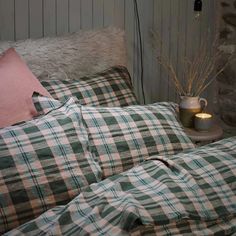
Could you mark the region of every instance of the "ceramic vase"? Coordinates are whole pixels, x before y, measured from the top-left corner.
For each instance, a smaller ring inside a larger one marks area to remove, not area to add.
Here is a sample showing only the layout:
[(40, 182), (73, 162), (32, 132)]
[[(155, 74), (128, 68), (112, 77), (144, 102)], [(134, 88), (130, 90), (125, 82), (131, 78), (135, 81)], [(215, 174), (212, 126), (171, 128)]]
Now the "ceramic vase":
[[(184, 127), (193, 128), (194, 126), (194, 118), (195, 114), (202, 112), (202, 108), (207, 106), (207, 100), (204, 98), (199, 98), (198, 96), (194, 97), (185, 96), (181, 96), (181, 100), (179, 106), (179, 110), (180, 120)], [(203, 106), (201, 105), (202, 101), (204, 103)]]

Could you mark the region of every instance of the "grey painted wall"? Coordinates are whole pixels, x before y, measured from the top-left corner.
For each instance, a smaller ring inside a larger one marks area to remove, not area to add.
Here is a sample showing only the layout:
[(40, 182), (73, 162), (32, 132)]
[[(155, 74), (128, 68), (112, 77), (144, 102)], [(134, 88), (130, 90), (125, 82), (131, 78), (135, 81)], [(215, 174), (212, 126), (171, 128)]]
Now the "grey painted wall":
[[(0, 0), (0, 40), (18, 40), (28, 38), (34, 38), (57, 35), (61, 35), (70, 32), (75, 32), (84, 29), (100, 28), (112, 25), (125, 29), (127, 37), (127, 44), (129, 65), (128, 66), (133, 79), (136, 93), (141, 101), (140, 70), (139, 64), (140, 60), (140, 56), (137, 52), (137, 39), (133, 0)], [(174, 89), (170, 86), (168, 75), (156, 61), (154, 52), (151, 45), (151, 30), (157, 28), (163, 41), (162, 51), (166, 53), (178, 70), (178, 75), (181, 79), (183, 70), (181, 61), (184, 57), (193, 55), (197, 47), (204, 38), (205, 32), (210, 31), (213, 33), (215, 29), (216, 9), (217, 1), (213, 0), (203, 0), (203, 10), (200, 19), (196, 20), (194, 16), (193, 7), (194, 0), (137, 0), (139, 8), (142, 31), (143, 43), (144, 65), (144, 88), (146, 96), (146, 103), (165, 100), (171, 100), (175, 101), (178, 97)], [(212, 89), (210, 89), (205, 96), (212, 97)]]

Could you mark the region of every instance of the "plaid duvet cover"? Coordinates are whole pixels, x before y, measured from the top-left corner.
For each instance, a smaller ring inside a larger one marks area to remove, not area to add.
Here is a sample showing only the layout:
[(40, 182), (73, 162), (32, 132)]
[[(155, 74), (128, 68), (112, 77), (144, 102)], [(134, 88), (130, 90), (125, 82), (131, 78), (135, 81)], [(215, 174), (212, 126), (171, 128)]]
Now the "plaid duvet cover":
[(20, 125), (8, 127), (0, 130), (0, 234), (32, 219), (56, 205), (64, 204), (68, 202), (80, 192), (83, 187), (100, 180), (101, 175), (101, 171), (88, 149), (88, 136), (85, 128), (82, 123), (80, 109), (72, 98), (58, 109), (52, 111), (46, 115)]
[(236, 233), (236, 137), (234, 138), (226, 139), (216, 143), (190, 151), (189, 150), (171, 157), (153, 156), (148, 160), (124, 173), (110, 177), (103, 181), (91, 185), (66, 205), (57, 207), (48, 211), (33, 221), (29, 222), (6, 234), (11, 236), (16, 235), (84, 235), (163, 235), (232, 235)]
[(107, 106), (111, 107), (116, 106), (123, 106), (134, 105), (138, 104), (138, 103), (132, 89), (131, 79), (128, 71), (125, 67), (121, 66), (115, 66), (89, 77), (83, 77), (78, 79), (72, 80), (53, 80), (41, 81), (41, 84), (45, 87), (52, 97), (63, 102), (70, 97), (74, 96), (78, 99), (81, 105), (102, 106)]

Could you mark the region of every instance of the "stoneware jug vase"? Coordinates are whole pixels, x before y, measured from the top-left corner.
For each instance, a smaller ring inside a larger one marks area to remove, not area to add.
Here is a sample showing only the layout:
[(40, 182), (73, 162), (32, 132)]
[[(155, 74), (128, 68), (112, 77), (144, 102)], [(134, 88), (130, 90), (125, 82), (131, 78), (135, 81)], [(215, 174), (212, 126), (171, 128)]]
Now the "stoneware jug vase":
[[(193, 128), (194, 126), (194, 118), (195, 114), (202, 112), (203, 108), (207, 106), (207, 100), (204, 98), (199, 98), (198, 96), (194, 97), (185, 96), (181, 96), (181, 100), (179, 106), (179, 110), (180, 120), (184, 127)], [(202, 107), (201, 102), (204, 102), (204, 104)]]

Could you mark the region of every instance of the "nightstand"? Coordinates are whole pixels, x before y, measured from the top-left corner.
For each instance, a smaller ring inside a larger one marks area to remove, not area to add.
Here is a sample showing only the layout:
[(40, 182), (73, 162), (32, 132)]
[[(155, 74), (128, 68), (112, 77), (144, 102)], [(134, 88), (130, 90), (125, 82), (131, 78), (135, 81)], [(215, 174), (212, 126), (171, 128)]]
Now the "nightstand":
[(185, 131), (188, 136), (195, 144), (200, 145), (205, 145), (205, 144), (213, 142), (218, 140), (222, 138), (223, 136), (223, 130), (218, 124), (214, 124), (210, 130), (206, 131), (196, 131), (195, 129), (191, 128), (184, 128)]

